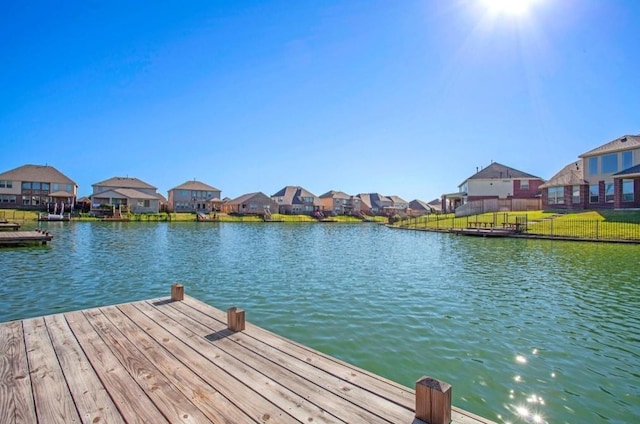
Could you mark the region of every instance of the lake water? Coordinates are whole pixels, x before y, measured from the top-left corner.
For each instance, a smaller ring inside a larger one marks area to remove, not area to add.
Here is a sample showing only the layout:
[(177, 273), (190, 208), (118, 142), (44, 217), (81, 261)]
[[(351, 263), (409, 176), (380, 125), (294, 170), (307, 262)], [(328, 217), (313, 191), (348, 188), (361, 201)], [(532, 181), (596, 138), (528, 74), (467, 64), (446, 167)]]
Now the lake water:
[(640, 422), (640, 246), (634, 245), (466, 237), (435, 233), (395, 230), (373, 224), (103, 223), (67, 222), (42, 224), (55, 236), (50, 246), (0, 250), (0, 322), (22, 318), (169, 295), (171, 283), (183, 282), (186, 293), (223, 310), (234, 305), (246, 310), (248, 321), (411, 387), (424, 374), (452, 383), (455, 405), (499, 422), (526, 423)]

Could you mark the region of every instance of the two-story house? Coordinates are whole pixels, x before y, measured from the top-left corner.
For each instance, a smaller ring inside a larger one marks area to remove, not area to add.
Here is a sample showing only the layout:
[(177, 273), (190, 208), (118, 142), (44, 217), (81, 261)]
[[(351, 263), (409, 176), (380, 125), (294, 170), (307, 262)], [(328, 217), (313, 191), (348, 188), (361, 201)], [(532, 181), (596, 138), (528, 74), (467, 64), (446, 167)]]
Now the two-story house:
[(352, 196), (341, 191), (332, 190), (320, 196), (320, 200), (323, 212), (329, 212), (338, 215), (345, 215), (358, 214), (360, 210), (360, 199), (356, 196)]
[(388, 197), (382, 195), (378, 193), (361, 193), (357, 195), (360, 199), (361, 205), (361, 213), (368, 215), (384, 215), (388, 214), (388, 209), (392, 207), (393, 201)]
[[(501, 164), (493, 161), (489, 166), (479, 170), (460, 184), (457, 192), (442, 195), (442, 210), (448, 212), (456, 210), (456, 214), (469, 214), (503, 210), (515, 210), (540, 209), (540, 199), (541, 195), (540, 186), (545, 182), (542, 178)], [(457, 210), (464, 205), (468, 205), (462, 210)]]
[(221, 190), (196, 180), (192, 180), (175, 187), (168, 191), (168, 210), (174, 212), (202, 212), (207, 213), (219, 210), (222, 203), (221, 196)]
[(304, 188), (297, 186), (287, 186), (282, 189), (271, 196), (272, 199), (277, 203), (279, 208), (278, 212), (282, 214), (304, 214), (311, 215), (315, 212), (321, 210), (322, 204), (319, 198)]
[(543, 209), (563, 209), (572, 210), (595, 209), (627, 209), (640, 207), (640, 135), (624, 135), (578, 156), (579, 160), (566, 166), (542, 186)]
[(44, 165), (33, 165), (27, 164), (0, 174), (0, 208), (44, 210), (54, 204), (65, 211), (70, 211), (76, 202), (78, 186), (75, 182), (52, 166)]
[(163, 198), (160, 194), (157, 193), (157, 188), (137, 178), (131, 177), (115, 177), (93, 184), (93, 192), (91, 196), (91, 210), (95, 212), (100, 212), (112, 208), (133, 213), (158, 213), (160, 209), (160, 204)]

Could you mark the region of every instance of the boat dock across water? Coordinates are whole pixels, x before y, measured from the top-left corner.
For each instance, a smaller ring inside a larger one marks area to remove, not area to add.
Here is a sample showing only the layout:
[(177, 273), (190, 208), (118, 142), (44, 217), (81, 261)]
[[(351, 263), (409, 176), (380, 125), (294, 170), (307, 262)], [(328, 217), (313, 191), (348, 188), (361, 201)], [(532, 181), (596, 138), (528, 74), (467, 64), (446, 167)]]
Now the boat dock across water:
[(53, 239), (53, 235), (46, 231), (38, 229), (31, 231), (0, 231), (0, 247), (13, 246), (20, 246), (38, 244), (44, 245)]
[(488, 420), (451, 406), (451, 385), (426, 377), (418, 379), (414, 390), (279, 336), (245, 321), (245, 311), (233, 307), (224, 312), (184, 294), (183, 285), (176, 284), (171, 287), (171, 297), (167, 297), (8, 322), (0, 324), (0, 421), (10, 418), (29, 423), (103, 422), (196, 423), (408, 423), (492, 423)]

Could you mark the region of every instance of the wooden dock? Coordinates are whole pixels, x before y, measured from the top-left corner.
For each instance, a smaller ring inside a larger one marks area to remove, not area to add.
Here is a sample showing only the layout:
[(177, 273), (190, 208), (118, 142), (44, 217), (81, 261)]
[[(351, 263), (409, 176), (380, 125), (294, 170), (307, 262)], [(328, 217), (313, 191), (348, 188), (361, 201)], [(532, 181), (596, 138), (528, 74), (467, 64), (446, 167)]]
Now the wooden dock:
[(9, 222), (0, 222), (0, 231), (16, 231), (20, 228), (20, 224), (19, 223)]
[(49, 233), (38, 229), (33, 231), (6, 231), (0, 232), (0, 247), (5, 246), (20, 246), (36, 244), (40, 244), (44, 245), (48, 242), (52, 240), (53, 236)]
[(451, 387), (434, 379), (420, 378), (414, 390), (390, 381), (245, 322), (244, 311), (232, 307), (225, 313), (185, 295), (181, 285), (173, 285), (171, 298), (162, 298), (9, 322), (0, 324), (0, 423), (168, 423), (422, 423), (420, 416), (428, 416), (431, 422), (486, 423), (492, 422), (456, 408), (448, 409), (446, 401), (451, 399)]

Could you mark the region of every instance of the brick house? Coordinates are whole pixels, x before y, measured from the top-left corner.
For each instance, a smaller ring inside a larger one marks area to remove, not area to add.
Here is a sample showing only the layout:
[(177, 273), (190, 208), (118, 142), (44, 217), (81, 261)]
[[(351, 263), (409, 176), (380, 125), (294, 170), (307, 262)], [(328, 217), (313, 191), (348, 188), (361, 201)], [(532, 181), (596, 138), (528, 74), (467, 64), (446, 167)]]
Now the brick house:
[(221, 190), (196, 180), (192, 180), (175, 187), (168, 191), (168, 209), (172, 212), (203, 212), (208, 213), (214, 211), (219, 210), (222, 202), (221, 197)]
[(640, 135), (625, 135), (580, 155), (579, 160), (567, 166), (541, 187), (544, 210), (545, 209), (583, 210), (640, 208)]

